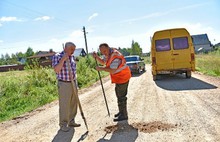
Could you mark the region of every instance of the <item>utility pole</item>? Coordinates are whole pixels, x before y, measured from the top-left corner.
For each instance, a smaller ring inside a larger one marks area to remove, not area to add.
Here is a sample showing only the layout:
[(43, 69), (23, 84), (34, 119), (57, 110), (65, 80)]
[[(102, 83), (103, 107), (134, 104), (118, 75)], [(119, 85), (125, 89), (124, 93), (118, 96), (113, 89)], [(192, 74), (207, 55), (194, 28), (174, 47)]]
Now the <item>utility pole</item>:
[(88, 59), (88, 49), (86, 36), (87, 33), (85, 29), (85, 26), (83, 26), (83, 29), (85, 42), (86, 49), (87, 57)]

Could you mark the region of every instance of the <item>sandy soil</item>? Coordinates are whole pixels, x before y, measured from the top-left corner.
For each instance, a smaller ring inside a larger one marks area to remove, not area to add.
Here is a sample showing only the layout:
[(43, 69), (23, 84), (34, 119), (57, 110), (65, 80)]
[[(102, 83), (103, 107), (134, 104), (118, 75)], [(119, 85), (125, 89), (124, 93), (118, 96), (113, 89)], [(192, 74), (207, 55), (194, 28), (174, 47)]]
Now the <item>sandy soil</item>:
[(140, 142), (173, 142), (171, 141), (180, 142), (184, 141), (203, 142), (220, 142), (220, 78), (211, 77), (196, 73), (193, 74), (191, 79), (185, 79), (184, 75), (170, 76), (162, 76), (161, 80), (154, 82), (152, 79), (150, 65), (146, 66), (147, 71), (140, 75), (133, 76), (130, 81), (128, 95), (128, 110), (129, 120), (115, 124), (112, 120), (114, 114), (117, 113), (117, 105), (114, 90), (114, 86), (110, 81), (108, 77), (104, 79), (104, 86), (111, 115), (110, 117), (108, 116), (102, 93), (101, 86), (97, 84), (86, 89), (80, 90), (80, 100), (89, 129), (88, 134), (80, 113), (77, 114), (76, 122), (83, 124), (78, 128), (72, 129), (68, 132), (63, 132), (59, 130), (58, 121), (58, 101), (53, 102), (17, 118), (0, 124), (0, 142), (59, 142)]

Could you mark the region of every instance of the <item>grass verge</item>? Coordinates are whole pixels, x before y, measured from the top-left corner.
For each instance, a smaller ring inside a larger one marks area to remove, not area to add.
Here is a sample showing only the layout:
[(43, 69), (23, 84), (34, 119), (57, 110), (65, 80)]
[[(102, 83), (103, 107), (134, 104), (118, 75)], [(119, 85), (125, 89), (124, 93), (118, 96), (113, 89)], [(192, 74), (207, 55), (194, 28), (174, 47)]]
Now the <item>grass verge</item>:
[(196, 55), (196, 70), (205, 74), (213, 76), (220, 76), (220, 49), (214, 52), (211, 52), (207, 54), (200, 54)]
[[(29, 69), (22, 71), (13, 71), (0, 73), (0, 81), (1, 79), (0, 86), (0, 122), (11, 119), (20, 115), (26, 112), (31, 111), (43, 105), (51, 102), (58, 99), (57, 83), (56, 76), (52, 68), (35, 68), (33, 69)], [(94, 69), (96, 65), (94, 60), (90, 56), (89, 59), (85, 58), (81, 58), (77, 64), (77, 68), (78, 82), (79, 88), (83, 88), (88, 86), (99, 80), (98, 74), (96, 70)], [(101, 72), (101, 76), (106, 76), (109, 74), (105, 72)]]

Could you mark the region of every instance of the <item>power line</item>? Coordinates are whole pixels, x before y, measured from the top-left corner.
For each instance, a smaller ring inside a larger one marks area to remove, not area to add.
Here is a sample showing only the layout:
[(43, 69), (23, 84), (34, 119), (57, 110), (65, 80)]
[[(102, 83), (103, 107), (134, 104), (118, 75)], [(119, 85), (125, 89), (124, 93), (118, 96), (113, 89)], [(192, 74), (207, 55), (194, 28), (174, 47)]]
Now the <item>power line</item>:
[[(36, 10), (31, 9), (17, 4), (10, 2), (6, 0), (1, 2), (5, 2), (7, 4), (15, 7), (23, 10), (24, 11), (28, 11), (32, 13), (31, 17), (30, 14), (31, 13), (25, 13), (28, 14), (28, 17), (33, 18), (33, 16), (43, 16), (48, 15), (48, 14), (40, 12)], [(59, 22), (65, 23), (68, 22), (64, 20), (56, 17), (55, 20)]]
[[(49, 15), (42, 12), (37, 11), (26, 7), (21, 5), (16, 4), (7, 0), (4, 0), (0, 2), (5, 4), (5, 6), (12, 6), (12, 8), (16, 8), (22, 10), (23, 14), (28, 17), (33, 19), (37, 17), (35, 16), (45, 16), (45, 15), (49, 16)], [(0, 45), (1, 50), (2, 49), (14, 49), (18, 47), (16, 44), (21, 44), (26, 42), (27, 44), (29, 41), (31, 45), (31, 42), (44, 42), (48, 39), (51, 38), (55, 38), (60, 37), (60, 32), (59, 34), (50, 36), (51, 37), (44, 37), (44, 39), (32, 39), (28, 41), (26, 40), (15, 42), (14, 42), (10, 45), (11, 44), (7, 45), (9, 47), (3, 47), (6, 45)], [(58, 28), (62, 28), (64, 27), (69, 30), (62, 30), (62, 35), (64, 35), (64, 33), (67, 33), (67, 31), (71, 31), (67, 28), (73, 27), (73, 24), (70, 22), (65, 21), (59, 18), (56, 18), (55, 16), (54, 20), (56, 20), (53, 22), (58, 22), (65, 23), (65, 26), (61, 26)], [(75, 24), (76, 24), (75, 20), (74, 23)], [(61, 36), (63, 37), (65, 36)], [(57, 28), (56, 29), (57, 31)]]

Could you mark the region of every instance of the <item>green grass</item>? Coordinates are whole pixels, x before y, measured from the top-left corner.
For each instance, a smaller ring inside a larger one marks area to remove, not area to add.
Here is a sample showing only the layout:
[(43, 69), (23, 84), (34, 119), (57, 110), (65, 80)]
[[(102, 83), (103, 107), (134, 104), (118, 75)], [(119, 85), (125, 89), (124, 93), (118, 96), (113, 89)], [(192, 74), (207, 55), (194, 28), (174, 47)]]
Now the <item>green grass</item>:
[(25, 112), (30, 111), (38, 107), (57, 99), (57, 94), (56, 79), (53, 73), (53, 69), (35, 69), (37, 70), (20, 71), (20, 75), (16, 74), (19, 72), (14, 73), (14, 71), (9, 72), (5, 73), (1, 73), (0, 80), (1, 80), (0, 85), (0, 121), (8, 120), (17, 116), (24, 113)]
[(205, 74), (213, 76), (220, 76), (220, 49), (214, 52), (211, 52), (207, 54), (200, 54), (196, 55), (196, 70)]
[[(29, 69), (22, 71), (16, 71), (4, 72), (0, 73), (0, 122), (11, 119), (20, 115), (24, 113), (35, 109), (43, 105), (51, 102), (58, 99), (58, 95), (57, 86), (56, 76), (52, 68), (35, 68), (33, 69)], [(78, 84), (81, 89), (88, 86), (95, 82), (99, 79), (97, 71), (94, 69), (96, 64), (93, 58), (89, 57), (89, 59), (83, 58), (77, 63)], [(109, 74), (105, 72), (101, 72), (103, 77)]]

